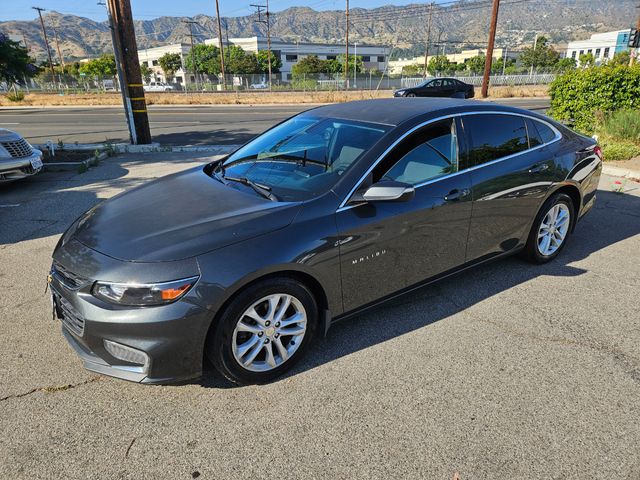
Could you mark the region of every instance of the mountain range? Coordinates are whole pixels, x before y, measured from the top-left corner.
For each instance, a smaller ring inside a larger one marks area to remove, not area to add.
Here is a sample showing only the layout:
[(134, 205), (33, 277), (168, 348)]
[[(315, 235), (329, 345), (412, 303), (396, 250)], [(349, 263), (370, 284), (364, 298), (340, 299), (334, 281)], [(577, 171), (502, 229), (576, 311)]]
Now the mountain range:
[[(570, 40), (588, 38), (591, 33), (628, 28), (637, 14), (636, 0), (501, 0), (497, 33), (497, 45), (516, 49), (532, 43), (536, 35), (546, 35), (556, 46)], [(395, 50), (394, 57), (424, 48), (429, 22), (429, 3), (368, 9), (358, 8), (350, 10), (350, 42), (384, 44)], [(432, 7), (431, 42), (434, 47), (451, 51), (456, 48), (481, 47), (486, 44), (491, 8), (491, 0), (461, 0)], [(111, 39), (108, 23), (51, 11), (44, 16), (53, 53), (56, 57), (54, 28), (59, 41), (60, 48), (65, 59), (92, 57), (111, 50)], [(344, 10), (316, 11), (308, 7), (293, 7), (271, 14), (271, 35), (291, 40), (338, 43), (344, 43), (346, 22)], [(139, 49), (189, 41), (189, 26), (183, 22), (187, 17), (164, 16), (150, 20), (135, 20), (136, 35)], [(46, 56), (40, 23), (37, 18), (32, 21), (0, 21), (0, 31), (20, 40), (24, 39), (33, 56), (42, 60)], [(257, 15), (222, 18), (223, 34), (229, 38), (265, 35), (265, 24), (256, 22)], [(194, 41), (199, 42), (217, 35), (216, 17), (202, 14), (189, 18), (199, 23), (193, 26)]]

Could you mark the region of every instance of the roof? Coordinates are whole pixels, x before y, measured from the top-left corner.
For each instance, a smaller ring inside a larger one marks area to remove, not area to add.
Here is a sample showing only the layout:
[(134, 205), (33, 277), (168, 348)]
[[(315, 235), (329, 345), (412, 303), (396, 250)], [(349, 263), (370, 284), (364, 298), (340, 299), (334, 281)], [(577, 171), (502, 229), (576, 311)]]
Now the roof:
[(455, 113), (466, 110), (472, 111), (486, 109), (505, 111), (522, 111), (515, 108), (481, 101), (446, 98), (401, 98), (376, 99), (333, 104), (320, 107), (308, 111), (310, 115), (384, 124), (395, 126), (416, 117), (440, 113), (444, 114)]

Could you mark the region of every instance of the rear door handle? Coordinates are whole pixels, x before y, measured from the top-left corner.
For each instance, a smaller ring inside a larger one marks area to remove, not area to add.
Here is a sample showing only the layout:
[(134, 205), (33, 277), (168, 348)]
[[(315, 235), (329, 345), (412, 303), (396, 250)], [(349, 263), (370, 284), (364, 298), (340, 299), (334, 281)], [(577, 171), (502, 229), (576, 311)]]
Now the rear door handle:
[(536, 164), (531, 167), (528, 171), (530, 173), (539, 173), (544, 171), (548, 169), (549, 167), (550, 166), (546, 163), (539, 163), (541, 164)]
[(450, 192), (444, 198), (445, 201), (455, 201), (460, 199), (470, 194), (470, 190), (468, 189), (455, 189)]

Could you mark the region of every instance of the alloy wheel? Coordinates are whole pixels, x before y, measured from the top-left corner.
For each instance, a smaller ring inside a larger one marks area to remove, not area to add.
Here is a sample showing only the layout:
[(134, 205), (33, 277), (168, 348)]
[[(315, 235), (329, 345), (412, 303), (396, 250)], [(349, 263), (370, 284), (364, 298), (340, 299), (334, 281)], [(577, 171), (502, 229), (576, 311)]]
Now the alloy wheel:
[(259, 300), (246, 309), (237, 322), (232, 337), (232, 346), (233, 356), (240, 366), (247, 370), (257, 372), (265, 372), (275, 369), (291, 358), (301, 345), (306, 331), (307, 319), (307, 314), (303, 305), (296, 297), (288, 294), (271, 294)]
[(547, 212), (542, 221), (539, 228), (537, 238), (537, 247), (540, 254), (547, 256), (554, 254), (560, 247), (564, 241), (568, 232), (570, 225), (570, 218), (571, 214), (568, 206), (563, 203), (557, 203)]

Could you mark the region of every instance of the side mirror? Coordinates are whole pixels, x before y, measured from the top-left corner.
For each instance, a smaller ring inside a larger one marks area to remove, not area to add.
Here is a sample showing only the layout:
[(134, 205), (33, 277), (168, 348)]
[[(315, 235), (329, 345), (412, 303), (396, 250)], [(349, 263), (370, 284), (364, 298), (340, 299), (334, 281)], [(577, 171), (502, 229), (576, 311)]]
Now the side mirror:
[(415, 190), (413, 186), (405, 183), (393, 181), (381, 181), (369, 187), (362, 195), (362, 199), (367, 202), (402, 202), (411, 200), (415, 194)]

